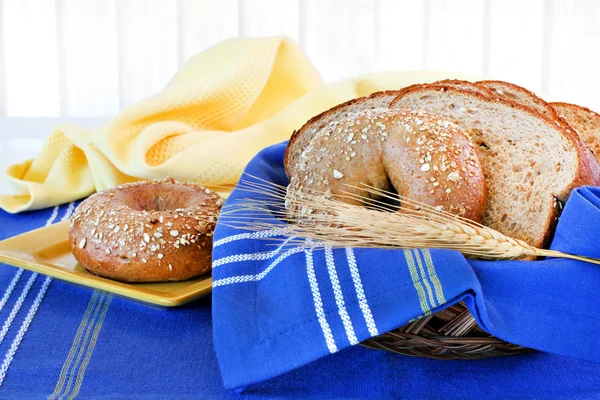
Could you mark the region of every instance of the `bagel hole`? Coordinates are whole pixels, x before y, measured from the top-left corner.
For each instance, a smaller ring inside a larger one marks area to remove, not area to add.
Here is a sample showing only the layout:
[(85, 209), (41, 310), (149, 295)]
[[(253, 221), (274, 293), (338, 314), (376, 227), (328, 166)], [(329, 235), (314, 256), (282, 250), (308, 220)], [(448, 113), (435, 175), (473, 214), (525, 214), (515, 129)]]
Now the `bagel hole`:
[(174, 199), (167, 195), (157, 195), (149, 197), (138, 199), (138, 203), (140, 211), (167, 211), (176, 209), (181, 208), (181, 200)]
[(129, 208), (136, 211), (159, 212), (182, 210), (188, 209), (197, 205), (204, 201), (210, 193), (205, 193), (205, 191), (194, 187), (174, 184), (170, 183), (163, 183), (159, 185), (152, 184), (130, 187), (117, 192), (116, 199)]

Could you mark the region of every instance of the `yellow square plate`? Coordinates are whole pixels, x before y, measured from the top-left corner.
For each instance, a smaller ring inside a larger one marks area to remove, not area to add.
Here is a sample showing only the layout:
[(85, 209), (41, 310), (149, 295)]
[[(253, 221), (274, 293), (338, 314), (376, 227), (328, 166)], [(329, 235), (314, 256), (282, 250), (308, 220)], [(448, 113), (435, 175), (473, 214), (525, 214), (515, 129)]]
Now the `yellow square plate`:
[(161, 283), (146, 283), (134, 284), (118, 282), (91, 274), (76, 261), (72, 254), (68, 240), (68, 233), (69, 221), (64, 221), (56, 224), (19, 235), (0, 242), (0, 262), (33, 271), (72, 283), (110, 292), (145, 303), (168, 307), (181, 305), (210, 293), (212, 288), (212, 281), (209, 273), (189, 281)]

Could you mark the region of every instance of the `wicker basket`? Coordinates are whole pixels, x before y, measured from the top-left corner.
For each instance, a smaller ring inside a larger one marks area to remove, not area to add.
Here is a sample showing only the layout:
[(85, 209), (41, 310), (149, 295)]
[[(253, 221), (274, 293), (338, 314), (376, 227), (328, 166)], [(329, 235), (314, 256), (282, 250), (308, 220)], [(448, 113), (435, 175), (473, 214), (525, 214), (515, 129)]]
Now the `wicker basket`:
[(480, 329), (472, 315), (463, 303), (458, 303), (450, 307), (431, 315), (425, 317), (392, 331), (367, 340), (361, 343), (364, 346), (373, 349), (384, 350), (404, 355), (424, 357), (439, 359), (467, 359), (471, 360), (491, 357), (515, 355), (531, 351), (527, 348), (505, 342)]

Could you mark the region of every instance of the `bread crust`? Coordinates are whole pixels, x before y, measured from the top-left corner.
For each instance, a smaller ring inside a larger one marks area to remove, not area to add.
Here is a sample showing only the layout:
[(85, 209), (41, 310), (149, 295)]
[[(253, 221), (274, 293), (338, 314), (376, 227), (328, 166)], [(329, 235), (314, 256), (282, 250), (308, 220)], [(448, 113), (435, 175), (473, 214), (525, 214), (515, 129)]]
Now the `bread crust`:
[(212, 236), (220, 207), (223, 201), (219, 196), (200, 186), (172, 181), (160, 182), (148, 182), (144, 181), (119, 186), (91, 196), (80, 204), (72, 217), (69, 232), (69, 239), (75, 259), (89, 271), (97, 275), (124, 282), (157, 282), (186, 280), (210, 271), (212, 258)]
[[(474, 83), (489, 90), (492, 94), (494, 98), (499, 98), (514, 102), (532, 108), (518, 99), (514, 99), (508, 96), (504, 96), (497, 93), (494, 89), (500, 86), (506, 87), (511, 91), (519, 93), (522, 96), (528, 98), (541, 108), (544, 108), (548, 113), (547, 117), (552, 119), (561, 120), (561, 119), (554, 109), (544, 100), (531, 91), (525, 88), (515, 84), (503, 81), (495, 80), (485, 80)], [(534, 109), (534, 111), (540, 112), (539, 111)]]
[(571, 108), (577, 111), (582, 111), (586, 113), (588, 113), (592, 115), (599, 120), (600, 120), (600, 114), (586, 107), (570, 103), (562, 102), (550, 102), (549, 105), (556, 111), (555, 107)]
[(447, 79), (430, 83), (418, 84), (411, 85), (399, 90), (397, 97), (403, 95), (407, 91), (412, 90), (416, 87), (436, 87), (440, 89), (452, 88), (466, 90), (478, 93), (487, 97), (491, 98), (495, 98), (494, 92), (486, 87), (481, 85), (479, 85), (475, 82), (471, 82), (462, 80), (452, 79)]

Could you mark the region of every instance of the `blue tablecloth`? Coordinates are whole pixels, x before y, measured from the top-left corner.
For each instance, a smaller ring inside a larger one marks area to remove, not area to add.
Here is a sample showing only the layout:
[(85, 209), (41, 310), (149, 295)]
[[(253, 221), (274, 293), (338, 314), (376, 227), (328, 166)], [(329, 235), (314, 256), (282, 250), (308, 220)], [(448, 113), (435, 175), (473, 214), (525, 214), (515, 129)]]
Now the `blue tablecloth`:
[[(211, 302), (208, 297), (175, 309), (155, 309), (115, 297), (106, 293), (73, 286), (29, 272), (2, 265), (0, 271), (0, 399), (69, 398), (185, 399), (190, 398), (408, 398), (489, 399), (528, 398), (600, 398), (600, 366), (594, 363), (541, 353), (476, 361), (440, 361), (400, 356), (355, 346), (270, 380), (248, 387), (241, 393), (224, 390), (213, 348)], [(68, 218), (74, 205), (65, 205), (57, 208), (17, 215), (0, 212), (0, 240), (8, 237)]]

